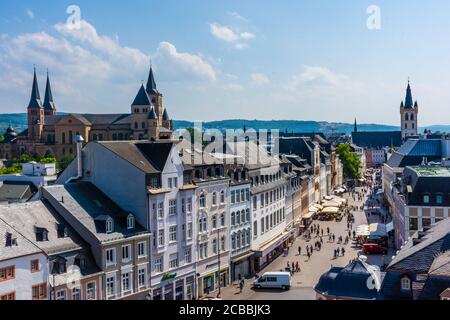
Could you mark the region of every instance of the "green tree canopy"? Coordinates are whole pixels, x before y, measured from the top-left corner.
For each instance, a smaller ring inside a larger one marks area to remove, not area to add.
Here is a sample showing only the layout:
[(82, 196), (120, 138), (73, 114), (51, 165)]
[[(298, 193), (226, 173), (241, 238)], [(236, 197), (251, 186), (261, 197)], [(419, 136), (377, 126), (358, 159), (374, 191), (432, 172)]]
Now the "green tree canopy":
[(344, 173), (347, 178), (356, 179), (361, 177), (361, 166), (362, 168), (361, 162), (359, 158), (356, 153), (351, 152), (350, 144), (340, 144), (336, 149), (336, 151), (339, 155), (341, 162), (342, 160)]

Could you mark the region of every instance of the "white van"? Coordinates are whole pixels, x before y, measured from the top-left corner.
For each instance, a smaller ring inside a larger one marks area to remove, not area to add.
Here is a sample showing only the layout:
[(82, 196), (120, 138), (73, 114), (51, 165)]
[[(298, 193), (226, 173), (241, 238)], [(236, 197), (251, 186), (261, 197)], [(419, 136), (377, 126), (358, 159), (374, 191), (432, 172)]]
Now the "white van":
[(257, 288), (280, 288), (284, 290), (286, 290), (290, 289), (291, 285), (291, 274), (288, 272), (266, 272), (256, 280), (254, 282), (254, 287)]

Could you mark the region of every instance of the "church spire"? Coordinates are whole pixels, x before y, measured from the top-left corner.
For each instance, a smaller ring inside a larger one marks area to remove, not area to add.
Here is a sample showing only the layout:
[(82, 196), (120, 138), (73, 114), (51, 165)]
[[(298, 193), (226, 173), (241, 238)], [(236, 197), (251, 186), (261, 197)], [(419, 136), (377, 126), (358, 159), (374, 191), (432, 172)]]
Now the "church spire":
[(40, 98), (39, 90), (36, 73), (36, 67), (34, 67), (34, 75), (32, 89), (30, 101), (28, 107), (29, 108), (42, 108), (42, 106)]
[(357, 127), (357, 121), (355, 117), (354, 126), (354, 132), (358, 132)]
[(410, 84), (409, 78), (408, 80), (408, 84), (406, 92), (406, 96), (405, 101), (404, 108), (413, 108), (413, 101), (411, 89)]
[(43, 105), (44, 109), (51, 110), (55, 110), (56, 108), (53, 99), (51, 87), (49, 78), (49, 74), (47, 70), (47, 77), (45, 93), (44, 103)]
[(146, 88), (146, 92), (150, 95), (155, 94), (159, 94), (158, 90), (157, 89), (151, 64), (147, 83)]

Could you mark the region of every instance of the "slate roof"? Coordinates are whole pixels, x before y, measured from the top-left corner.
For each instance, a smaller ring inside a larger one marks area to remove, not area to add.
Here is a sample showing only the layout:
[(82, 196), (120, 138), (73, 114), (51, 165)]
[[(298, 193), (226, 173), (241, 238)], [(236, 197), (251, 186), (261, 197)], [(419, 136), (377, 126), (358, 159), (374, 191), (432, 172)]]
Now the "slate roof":
[(146, 91), (143, 84), (142, 84), (132, 104), (132, 106), (150, 106), (151, 104), (150, 100)]
[(55, 104), (54, 104), (52, 92), (50, 82), (48, 72), (47, 74), (47, 80), (46, 85), (45, 96), (43, 105), (44, 109), (46, 109), (55, 110), (56, 108)]
[(156, 83), (155, 81), (153, 71), (151, 66), (150, 68), (148, 80), (146, 86), (146, 92), (150, 95), (155, 94), (159, 94), (158, 89), (157, 91)]
[(4, 201), (13, 202), (20, 202), (29, 200), (37, 191), (36, 187), (31, 182), (13, 181), (0, 181), (0, 202)]
[(412, 109), (414, 104), (413, 105), (413, 101), (411, 89), (409, 81), (408, 82), (404, 106), (405, 109)]
[(283, 137), (279, 139), (279, 152), (286, 154), (294, 154), (299, 156), (302, 158), (306, 159), (309, 165), (312, 165), (312, 160), (315, 143), (310, 138), (298, 137)]
[(352, 132), (352, 142), (356, 145), (363, 148), (380, 149), (384, 147), (401, 147), (402, 143), (401, 131), (378, 131), (380, 132), (372, 131), (364, 131), (362, 132)]
[(174, 143), (167, 141), (148, 142), (146, 141), (99, 141), (98, 143), (106, 148), (145, 173), (153, 174), (162, 171), (164, 165), (169, 155), (171, 149)]
[(34, 73), (32, 89), (30, 100), (29, 105), (28, 103), (28, 108), (32, 109), (41, 108), (42, 108), (42, 103), (40, 97), (39, 89), (36, 74), (36, 69), (34, 69)]
[(166, 108), (165, 107), (163, 112), (162, 119), (162, 120), (166, 120), (164, 121), (170, 120), (170, 117), (169, 116)]
[[(34, 254), (43, 252), (29, 240), (23, 236), (4, 220), (0, 217), (0, 261), (19, 257)], [(10, 233), (16, 240), (17, 245), (10, 246), (6, 246), (6, 233)]]
[[(130, 213), (123, 210), (114, 202), (94, 185), (89, 182), (79, 181), (81, 182), (67, 183), (64, 185), (57, 185), (49, 186), (44, 188), (44, 196), (53, 204), (56, 200), (59, 205), (54, 205), (55, 209), (69, 221), (69, 217), (64, 216), (68, 213), (80, 223), (95, 237), (101, 242), (107, 242), (126, 238), (146, 233), (145, 229), (136, 220), (134, 229), (128, 229), (126, 219)], [(112, 233), (107, 233), (104, 225), (99, 222), (103, 217), (111, 217), (114, 222), (114, 229)], [(59, 206), (63, 207), (65, 211), (60, 210)]]
[(441, 160), (442, 156), (441, 144), (441, 140), (437, 139), (409, 139), (388, 159), (387, 164), (391, 167), (402, 167), (414, 165), (418, 165), (422, 163), (424, 156), (429, 161)]
[[(1, 207), (0, 214), (0, 219), (5, 221), (24, 236), (36, 246), (43, 250), (47, 255), (51, 255), (82, 248), (85, 244), (79, 236), (62, 217), (57, 214), (53, 208), (49, 205), (47, 201), (35, 201), (22, 204), (5, 205)], [(48, 229), (48, 241), (37, 241), (35, 227)], [(69, 237), (58, 237), (58, 225), (62, 225), (68, 228), (69, 232)]]
[[(373, 276), (368, 270), (369, 265), (357, 259), (356, 261), (348, 265), (344, 268), (338, 267), (333, 267), (327, 272), (323, 274), (314, 288), (315, 291), (321, 294), (332, 297), (374, 300), (381, 299), (381, 294), (375, 287), (369, 288), (367, 284), (369, 278)], [(381, 284), (385, 275), (382, 271), (380, 274), (380, 282)]]

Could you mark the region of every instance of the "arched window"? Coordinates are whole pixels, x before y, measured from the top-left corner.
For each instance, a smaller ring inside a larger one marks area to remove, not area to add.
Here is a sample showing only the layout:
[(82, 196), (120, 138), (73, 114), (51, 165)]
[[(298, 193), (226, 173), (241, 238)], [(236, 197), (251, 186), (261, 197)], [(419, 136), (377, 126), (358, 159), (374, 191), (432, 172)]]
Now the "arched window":
[(254, 221), (253, 228), (255, 238), (257, 235), (257, 221)]
[(134, 216), (131, 214), (130, 213), (127, 217), (127, 229), (133, 229), (135, 224)]
[(138, 129), (138, 124), (136, 121), (134, 124), (134, 128), (137, 129)]
[(145, 122), (142, 122), (141, 125), (142, 129), (145, 129)]
[(240, 212), (241, 211), (237, 211), (236, 214), (236, 224), (240, 224), (241, 223)]
[(232, 212), (231, 215), (231, 224), (232, 226), (235, 225), (235, 212)]
[(411, 289), (411, 281), (409, 277), (407, 276), (403, 276), (401, 279), (401, 290), (406, 291), (410, 291)]
[(232, 250), (235, 250), (236, 246), (236, 240), (235, 242), (236, 238), (236, 234), (234, 232), (231, 237), (231, 240)]
[(411, 113), (410, 118), (410, 120), (414, 120), (414, 115), (415, 114)]
[(71, 130), (70, 129), (68, 135), (69, 133), (69, 144), (72, 144), (73, 142), (73, 134)]
[(64, 144), (66, 144), (66, 136), (65, 132), (62, 132), (62, 139), (61, 143)]
[(217, 228), (217, 216), (215, 215), (213, 215), (212, 220), (212, 227), (213, 229)]
[(217, 205), (217, 193), (215, 192), (213, 192), (212, 197), (212, 205)]
[(226, 222), (225, 219), (225, 213), (222, 213), (220, 216), (221, 226), (224, 227)]
[(405, 129), (407, 129), (407, 123), (405, 123)]
[(223, 189), (220, 193), (220, 200), (221, 204), (224, 204), (225, 202), (225, 192)]
[(407, 112), (405, 115), (405, 121), (408, 121), (409, 119), (409, 115)]
[(206, 198), (204, 194), (201, 194), (199, 198), (199, 207), (201, 208), (205, 208), (206, 206)]

